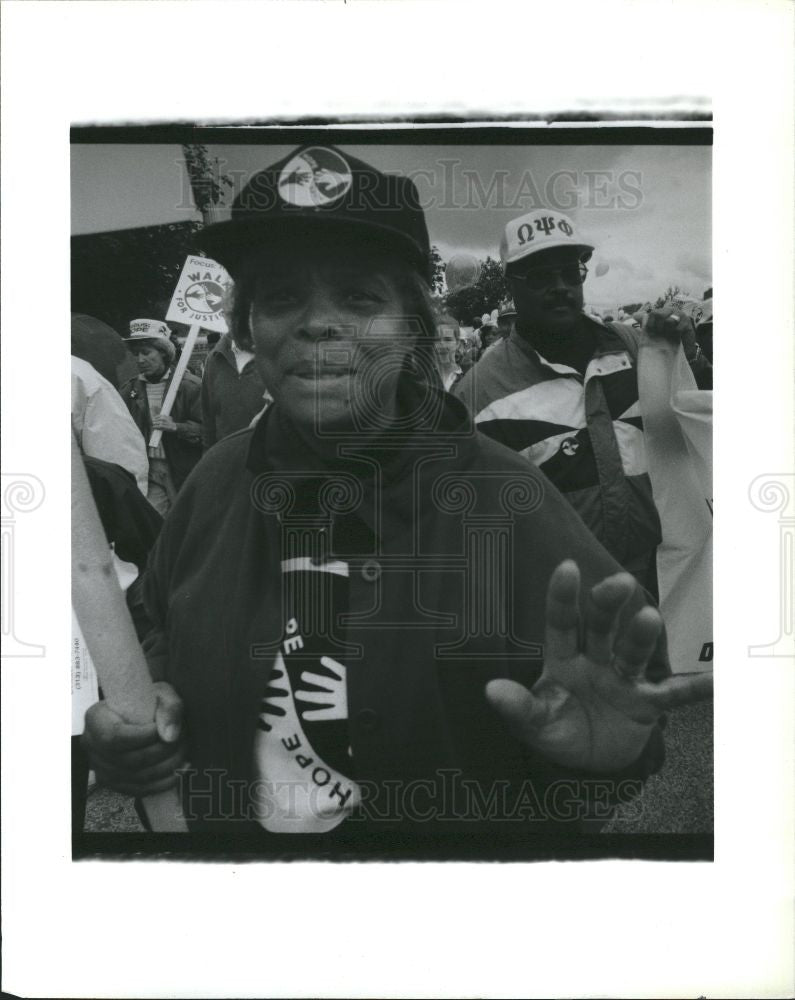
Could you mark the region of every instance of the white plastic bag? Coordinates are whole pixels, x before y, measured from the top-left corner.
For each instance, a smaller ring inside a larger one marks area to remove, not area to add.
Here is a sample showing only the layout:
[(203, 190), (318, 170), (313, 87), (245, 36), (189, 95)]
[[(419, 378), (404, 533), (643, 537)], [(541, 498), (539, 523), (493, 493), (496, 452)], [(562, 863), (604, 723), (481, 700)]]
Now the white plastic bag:
[(642, 333), (638, 361), (639, 404), (643, 416), (649, 475), (662, 526), (662, 541), (657, 554), (660, 607), (667, 629), (671, 663), (674, 673), (700, 672), (713, 668), (712, 559), (712, 392), (698, 389), (681, 345)]

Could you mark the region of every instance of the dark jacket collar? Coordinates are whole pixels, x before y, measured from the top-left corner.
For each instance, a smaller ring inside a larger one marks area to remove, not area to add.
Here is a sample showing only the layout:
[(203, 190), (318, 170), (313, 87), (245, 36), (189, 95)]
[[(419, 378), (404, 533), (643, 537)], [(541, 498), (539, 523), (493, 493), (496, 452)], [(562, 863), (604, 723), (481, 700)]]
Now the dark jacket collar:
[[(227, 333), (222, 336), (211, 352), (211, 356), (215, 356), (220, 360), (222, 359), (229, 363), (233, 370), (237, 373), (237, 361), (232, 344), (232, 339), (231, 335)], [(249, 365), (254, 363), (254, 359), (250, 358), (244, 366), (244, 371)]]
[[(580, 316), (580, 328), (584, 334), (592, 337), (594, 349), (590, 357), (600, 357), (606, 354), (627, 351), (626, 342), (616, 333), (611, 324), (604, 324), (583, 313)], [(519, 349), (533, 364), (546, 371), (553, 370), (560, 366), (571, 368), (573, 367), (565, 362), (553, 362), (543, 357), (515, 327), (509, 337), (509, 341)]]
[(438, 468), (438, 462), (468, 462), (474, 453), (476, 436), (466, 407), (442, 389), (407, 384), (400, 395), (403, 413), (425, 412), (421, 402), (426, 402), (430, 418), (410, 433), (393, 431), (369, 440), (353, 435), (339, 441), (336, 453), (326, 450), (323, 455), (311, 451), (276, 403), (267, 410), (252, 433), (246, 467), (260, 483), (255, 489), (264, 489), (261, 477), (282, 486), (288, 518), (296, 517), (307, 527), (315, 517), (321, 519), (335, 489), (328, 493), (336, 478), (340, 493), (351, 495), (351, 506), (332, 515), (335, 526), (332, 535), (336, 552), (356, 551), (362, 525), (386, 548), (403, 545), (416, 529), (417, 490), (424, 491), (412, 470), (416, 469), (424, 478)]
[(269, 407), (255, 428), (248, 452), (247, 467), (254, 474), (276, 470), (297, 471), (320, 468), (327, 473), (350, 470), (359, 476), (363, 463), (349, 457), (355, 450), (377, 459), (385, 482), (399, 480), (401, 471), (410, 464), (418, 452), (446, 440), (455, 441), (458, 447), (470, 446), (474, 432), (470, 415), (463, 403), (438, 387), (420, 383), (407, 374), (403, 374), (398, 395), (401, 414), (422, 414), (410, 427), (387, 431), (371, 438), (350, 434), (340, 438), (335, 449), (324, 448), (322, 452), (311, 449), (276, 403)]

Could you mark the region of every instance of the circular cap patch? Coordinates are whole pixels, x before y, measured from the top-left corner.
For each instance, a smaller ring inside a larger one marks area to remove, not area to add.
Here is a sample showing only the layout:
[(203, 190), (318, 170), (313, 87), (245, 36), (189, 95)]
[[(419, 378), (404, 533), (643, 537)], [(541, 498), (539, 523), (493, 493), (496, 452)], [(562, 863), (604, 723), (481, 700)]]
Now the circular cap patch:
[(309, 207), (317, 207), (326, 205), (339, 199), (347, 193), (352, 183), (352, 175), (349, 165), (339, 153), (323, 147), (310, 147), (300, 151), (285, 165), (280, 174), (278, 182), (279, 195), (285, 201), (296, 206)]

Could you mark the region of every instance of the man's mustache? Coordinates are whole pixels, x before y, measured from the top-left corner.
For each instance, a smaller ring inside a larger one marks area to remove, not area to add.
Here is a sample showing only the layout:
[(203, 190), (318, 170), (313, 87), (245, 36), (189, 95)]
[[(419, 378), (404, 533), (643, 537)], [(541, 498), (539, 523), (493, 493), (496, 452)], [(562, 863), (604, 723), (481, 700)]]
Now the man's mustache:
[(554, 308), (558, 306), (567, 306), (575, 309), (575, 303), (573, 298), (569, 295), (564, 293), (548, 295), (544, 299), (544, 304), (545, 308)]

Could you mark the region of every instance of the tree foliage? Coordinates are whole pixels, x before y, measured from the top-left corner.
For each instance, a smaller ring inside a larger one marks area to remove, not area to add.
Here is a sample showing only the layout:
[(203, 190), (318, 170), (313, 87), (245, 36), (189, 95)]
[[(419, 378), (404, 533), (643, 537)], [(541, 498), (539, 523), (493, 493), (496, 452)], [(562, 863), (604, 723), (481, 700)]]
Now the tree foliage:
[(213, 206), (217, 205), (223, 200), (224, 188), (232, 188), (234, 182), (227, 176), (220, 173), (218, 158), (211, 160), (207, 147), (200, 144), (187, 144), (182, 147), (186, 165), (197, 209), (204, 213)]
[(474, 284), (447, 294), (445, 302), (446, 310), (462, 324), (468, 325), (475, 316), (479, 317), (484, 313), (489, 312), (498, 307), (501, 301), (510, 297), (510, 291), (500, 262), (488, 256), (482, 264), (480, 275)]
[(656, 300), (654, 307), (656, 309), (662, 308), (675, 297), (681, 293), (681, 288), (677, 285), (673, 286), (669, 285), (665, 293)]
[(72, 311), (88, 314), (104, 321), (121, 334), (126, 335), (130, 320), (137, 318), (163, 319), (188, 252), (192, 250), (192, 237), (202, 228), (200, 223), (188, 222), (72, 237)]
[(430, 252), (431, 276), (431, 290), (439, 294), (442, 293), (444, 286), (444, 279), (445, 265), (437, 246), (433, 245)]

